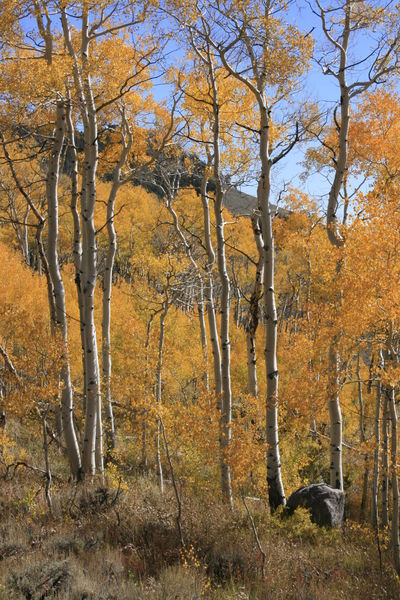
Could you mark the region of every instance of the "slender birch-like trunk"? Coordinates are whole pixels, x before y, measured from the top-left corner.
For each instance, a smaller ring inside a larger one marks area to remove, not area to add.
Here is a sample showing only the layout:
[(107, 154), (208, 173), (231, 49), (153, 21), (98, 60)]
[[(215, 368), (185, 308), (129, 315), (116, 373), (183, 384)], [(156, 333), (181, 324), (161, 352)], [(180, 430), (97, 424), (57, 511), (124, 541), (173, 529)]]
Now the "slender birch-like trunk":
[[(266, 427), (267, 449), (267, 476), (270, 508), (273, 512), (280, 505), (284, 505), (286, 501), (281, 473), (281, 464), (279, 448), (278, 401), (277, 329), (277, 316), (274, 285), (274, 239), (272, 225), (272, 214), (270, 201), (271, 189), (271, 167), (278, 162), (290, 152), (297, 140), (297, 129), (295, 138), (287, 147), (272, 159), (270, 151), (270, 140), (271, 110), (267, 103), (265, 91), (266, 85), (266, 74), (255, 61), (250, 39), (244, 34), (243, 39), (247, 54), (250, 59), (254, 82), (244, 76), (242, 72), (235, 70), (227, 60), (227, 48), (213, 44), (220, 56), (223, 64), (229, 73), (247, 87), (254, 97), (258, 106), (260, 119), (259, 134), (259, 156), (261, 171), (257, 193), (259, 211), (260, 209), (263, 241), (263, 264), (264, 268), (263, 277), (263, 316), (266, 335), (265, 353), (265, 364), (267, 388), (266, 395)], [(268, 19), (269, 7), (265, 6), (265, 15)]]
[(258, 186), (258, 202), (261, 213), (262, 232), (264, 246), (263, 250), (264, 266), (264, 284), (263, 293), (266, 340), (265, 347), (265, 362), (267, 387), (266, 400), (266, 423), (267, 453), (267, 476), (269, 495), (269, 503), (272, 511), (286, 502), (281, 473), (281, 464), (279, 448), (278, 401), (277, 331), (277, 317), (274, 286), (274, 243), (270, 197), (271, 186), (270, 179), (271, 168), (272, 164), (269, 155), (270, 115), (260, 92), (260, 101), (259, 105), (260, 113), (260, 148), (261, 176)]
[(214, 288), (212, 271), (215, 263), (215, 254), (211, 237), (209, 202), (207, 190), (208, 177), (206, 171), (202, 177), (201, 188), (201, 196), (203, 212), (203, 216), (204, 236), (208, 262), (206, 267), (207, 279), (205, 287), (205, 294), (207, 305), (207, 315), (208, 319), (210, 340), (213, 357), (214, 383), (217, 400), (217, 407), (220, 408), (220, 396), (222, 392), (221, 352), (220, 349), (215, 307), (214, 298)]
[[(374, 452), (374, 457), (371, 492), (371, 524), (373, 528), (378, 529), (379, 520), (378, 519), (379, 514), (378, 507), (379, 472), (380, 444), (380, 418), (381, 408), (382, 386), (380, 379), (378, 379), (376, 383), (376, 401), (374, 425), (374, 441), (375, 445)], [(382, 353), (380, 353), (380, 365), (382, 365)]]
[[(166, 295), (160, 318), (160, 326), (158, 350), (158, 357), (156, 377), (156, 402), (159, 406), (162, 400), (162, 376), (163, 354), (165, 331), (165, 322), (170, 304), (168, 295)], [(159, 418), (157, 418), (156, 431), (156, 455), (157, 473), (159, 481), (160, 491), (162, 494), (164, 491), (164, 483), (161, 456), (161, 423)]]
[(50, 515), (54, 516), (53, 504), (51, 494), (52, 481), (52, 477), (50, 465), (48, 445), (47, 434), (47, 424), (46, 419), (44, 416), (42, 421), (43, 441), (43, 446), (45, 462), (45, 471), (46, 477), (45, 494), (46, 500), (49, 510)]
[(48, 211), (48, 262), (53, 288), (56, 324), (57, 329), (60, 333), (63, 344), (63, 351), (61, 375), (63, 386), (61, 399), (62, 417), (63, 428), (71, 471), (75, 478), (80, 478), (81, 458), (73, 421), (73, 396), (68, 349), (68, 337), (64, 286), (59, 266), (57, 246), (58, 242), (58, 186), (60, 162), (60, 157), (64, 141), (65, 129), (65, 108), (64, 101), (60, 100), (57, 104), (54, 144), (49, 161), (46, 188)]
[(389, 396), (388, 401), (392, 424), (391, 437), (391, 478), (393, 505), (392, 508), (392, 518), (391, 531), (392, 547), (394, 563), (397, 574), (400, 575), (400, 544), (399, 521), (400, 500), (399, 493), (399, 486), (397, 472), (398, 431), (398, 419), (395, 398), (395, 388), (391, 387), (387, 392)]
[(79, 212), (79, 190), (78, 183), (79, 171), (78, 154), (76, 148), (74, 126), (71, 111), (71, 101), (69, 97), (66, 106), (66, 120), (69, 142), (69, 146), (72, 166), (71, 169), (71, 198), (70, 207), (73, 219), (73, 259), (75, 271), (75, 279), (80, 319), (80, 329), (82, 356), (83, 388), (84, 397), (86, 392), (85, 355), (84, 347), (85, 341), (85, 329), (83, 300), (81, 282), (82, 284), (82, 241), (81, 226)]
[(262, 233), (258, 214), (253, 214), (251, 219), (254, 238), (255, 239), (258, 252), (258, 259), (256, 267), (256, 273), (254, 285), (250, 300), (249, 313), (247, 321), (245, 325), (247, 354), (248, 392), (258, 398), (257, 368), (256, 345), (256, 332), (258, 327), (259, 315), (259, 302), (262, 296), (262, 290), (264, 263), (263, 254), (263, 244)]
[[(148, 466), (147, 445), (147, 422), (148, 410), (144, 409), (143, 413), (142, 430), (142, 452), (141, 467), (146, 471)], [(150, 317), (147, 325), (146, 332), (146, 342), (145, 347), (146, 353), (145, 357), (146, 363), (146, 378), (145, 380), (147, 385), (150, 385), (150, 339), (151, 329), (155, 314), (153, 313)]]
[(102, 364), (105, 405), (106, 422), (105, 426), (106, 456), (108, 457), (114, 448), (116, 442), (111, 390), (111, 374), (112, 370), (111, 357), (111, 338), (110, 334), (111, 320), (111, 301), (113, 272), (115, 259), (117, 248), (117, 238), (114, 223), (115, 207), (115, 203), (118, 190), (121, 184), (121, 177), (122, 169), (126, 161), (133, 142), (131, 134), (124, 113), (122, 114), (123, 124), (123, 147), (119, 161), (114, 172), (112, 185), (107, 204), (107, 223), (108, 245), (103, 283), (103, 295), (102, 338)]
[[(358, 388), (359, 410), (359, 421), (360, 443), (364, 444), (366, 440), (365, 429), (365, 424), (364, 411), (365, 413), (363, 394), (361, 376), (360, 356), (360, 352), (358, 352), (357, 359), (357, 372)], [(364, 521), (368, 495), (368, 482), (369, 476), (368, 459), (368, 455), (366, 452), (364, 459), (365, 464), (364, 469), (362, 495), (360, 510), (360, 521)]]
[(343, 486), (342, 455), (342, 420), (339, 396), (339, 354), (337, 348), (337, 339), (335, 338), (331, 343), (329, 349), (329, 379), (328, 384), (329, 404), (328, 402), (330, 421), (330, 483), (331, 487), (342, 490)]
[[(387, 395), (388, 394), (384, 393), (382, 429), (382, 476), (381, 485), (382, 489), (381, 493), (382, 511), (381, 523), (383, 527), (387, 527), (389, 524), (389, 422), (388, 413), (389, 411)], [(383, 392), (385, 391), (383, 387)]]
[(232, 404), (231, 377), (230, 368), (230, 334), (229, 330), (230, 306), (230, 281), (226, 266), (225, 244), (224, 231), (224, 220), (222, 212), (223, 194), (220, 182), (218, 182), (217, 187), (214, 206), (215, 212), (217, 236), (217, 257), (218, 269), (222, 287), (221, 300), (221, 321), (220, 330), (221, 348), (222, 394), (220, 424), (221, 469), (222, 480), (221, 483), (223, 496), (228, 503), (233, 504), (232, 495), (229, 450), (230, 452), (231, 434)]
[(209, 391), (209, 379), (208, 356), (208, 346), (206, 326), (205, 322), (204, 307), (204, 288), (203, 279), (199, 273), (198, 280), (199, 284), (199, 288), (197, 296), (197, 307), (199, 320), (201, 341), (202, 348), (205, 365), (205, 373), (204, 380), (205, 386), (207, 391)]
[(216, 185), (214, 204), (214, 211), (216, 223), (217, 251), (217, 266), (222, 289), (221, 294), (221, 306), (220, 310), (221, 316), (220, 330), (221, 352), (222, 391), (220, 421), (220, 435), (221, 487), (224, 500), (229, 504), (233, 504), (230, 460), (232, 405), (230, 350), (230, 280), (227, 269), (225, 246), (223, 208), (224, 193), (222, 186), (220, 167), (220, 121), (217, 85), (211, 57), (209, 55), (209, 74), (212, 91), (213, 111), (213, 173)]

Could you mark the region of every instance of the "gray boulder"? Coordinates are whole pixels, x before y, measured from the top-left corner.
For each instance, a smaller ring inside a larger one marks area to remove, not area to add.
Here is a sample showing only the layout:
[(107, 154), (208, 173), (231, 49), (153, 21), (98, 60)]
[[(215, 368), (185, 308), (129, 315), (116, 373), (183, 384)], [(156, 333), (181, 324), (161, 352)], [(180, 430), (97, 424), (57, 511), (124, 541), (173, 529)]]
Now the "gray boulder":
[(331, 487), (324, 483), (316, 483), (301, 488), (294, 492), (289, 498), (287, 502), (286, 509), (290, 515), (300, 506), (311, 510), (311, 521), (320, 526), (335, 527), (340, 527), (343, 525), (345, 504), (345, 495), (343, 491)]

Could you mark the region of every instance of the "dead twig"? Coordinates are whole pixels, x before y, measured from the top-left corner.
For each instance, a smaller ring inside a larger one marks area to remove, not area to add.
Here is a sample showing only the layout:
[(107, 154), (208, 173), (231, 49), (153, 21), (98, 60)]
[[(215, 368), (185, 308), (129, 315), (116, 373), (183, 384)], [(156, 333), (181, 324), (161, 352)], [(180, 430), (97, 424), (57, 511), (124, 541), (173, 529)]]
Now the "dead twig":
[(247, 504), (244, 496), (242, 496), (242, 500), (248, 515), (251, 525), (256, 543), (262, 559), (261, 569), (263, 581), (265, 578), (265, 570), (266, 556), (265, 552), (262, 547), (258, 534), (256, 526), (253, 517)]

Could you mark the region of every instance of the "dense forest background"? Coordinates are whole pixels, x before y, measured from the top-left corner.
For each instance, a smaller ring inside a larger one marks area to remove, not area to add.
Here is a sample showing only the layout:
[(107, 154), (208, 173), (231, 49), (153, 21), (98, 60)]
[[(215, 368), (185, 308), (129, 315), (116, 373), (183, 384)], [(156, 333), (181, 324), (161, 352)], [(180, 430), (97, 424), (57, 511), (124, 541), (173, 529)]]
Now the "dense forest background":
[[(0, 593), (2, 598), (213, 598), (310, 598), (399, 598), (400, 554), (398, 458), (398, 411), (400, 372), (400, 97), (398, 91), (400, 60), (399, 6), (393, 2), (346, 0), (329, 4), (264, 0), (197, 2), (134, 2), (129, 0), (86, 2), (0, 2), (0, 413)], [(313, 512), (301, 507), (290, 516), (286, 500), (300, 487), (326, 481), (334, 498), (345, 498), (345, 521), (335, 528), (318, 527)]]

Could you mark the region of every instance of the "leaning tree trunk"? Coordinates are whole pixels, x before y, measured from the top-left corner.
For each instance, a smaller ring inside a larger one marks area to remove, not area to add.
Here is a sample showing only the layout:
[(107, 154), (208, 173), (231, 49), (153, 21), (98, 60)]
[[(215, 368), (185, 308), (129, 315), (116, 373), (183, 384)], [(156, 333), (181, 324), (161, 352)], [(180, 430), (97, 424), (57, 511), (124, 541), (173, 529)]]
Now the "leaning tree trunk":
[(58, 240), (58, 185), (60, 162), (60, 156), (64, 142), (65, 126), (65, 107), (63, 101), (57, 101), (57, 109), (55, 131), (55, 139), (49, 162), (46, 190), (48, 209), (48, 262), (53, 288), (55, 304), (55, 317), (57, 329), (60, 334), (63, 346), (61, 377), (63, 384), (61, 400), (62, 422), (71, 472), (76, 479), (80, 476), (81, 464), (80, 453), (73, 422), (73, 396), (68, 349), (68, 339), (64, 284), (60, 273), (57, 248)]

